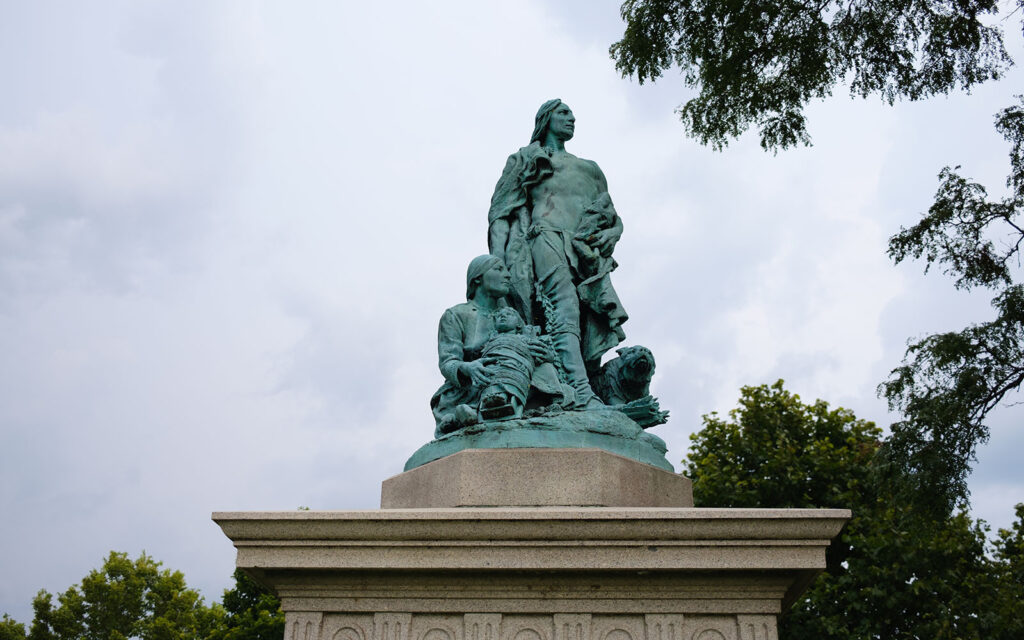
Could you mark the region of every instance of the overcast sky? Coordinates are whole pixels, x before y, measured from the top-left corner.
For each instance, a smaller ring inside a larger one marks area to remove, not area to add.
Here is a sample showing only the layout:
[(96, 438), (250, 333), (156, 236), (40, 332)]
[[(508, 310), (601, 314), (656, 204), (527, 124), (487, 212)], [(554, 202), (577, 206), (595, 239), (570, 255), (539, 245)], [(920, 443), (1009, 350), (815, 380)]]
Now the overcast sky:
[[(643, 88), (618, 76), (606, 50), (622, 33), (617, 1), (369, 3), (333, 2), (0, 2), (0, 533), (0, 610), (28, 623), (36, 590), (62, 591), (100, 564), (108, 551), (148, 552), (215, 601), (230, 583), (235, 550), (208, 516), (215, 510), (377, 508), (380, 484), (433, 434), (428, 398), (442, 381), (436, 365), (436, 322), (445, 308), (463, 300), (466, 264), (485, 249), (489, 198), (508, 154), (528, 143), (537, 106), (555, 96), (572, 105), (578, 124), (569, 151), (600, 163), (625, 226), (613, 281), (628, 312), (627, 343), (648, 345), (658, 361), (653, 390), (672, 418), (653, 431), (666, 440), (677, 469), (703, 413), (732, 409), (740, 387), (782, 379), (808, 402), (819, 397), (887, 427), (891, 419), (875, 388), (900, 361), (907, 338), (987, 319), (989, 295), (956, 292), (939, 272), (924, 276), (920, 264), (893, 267), (885, 256), (886, 239), (929, 207), (941, 167), (958, 164), (997, 195), (1004, 193), (1008, 147), (992, 127), (993, 117), (1024, 84), (1022, 71), (968, 94), (897, 106), (837, 96), (807, 109), (815, 147), (766, 155), (750, 134), (718, 154), (687, 139), (673, 111), (687, 96), (674, 74)], [(1024, 493), (1022, 407), (998, 409), (971, 483), (975, 515), (1005, 528)], [(1024, 64), (1019, 28), (1011, 19), (1010, 52)]]

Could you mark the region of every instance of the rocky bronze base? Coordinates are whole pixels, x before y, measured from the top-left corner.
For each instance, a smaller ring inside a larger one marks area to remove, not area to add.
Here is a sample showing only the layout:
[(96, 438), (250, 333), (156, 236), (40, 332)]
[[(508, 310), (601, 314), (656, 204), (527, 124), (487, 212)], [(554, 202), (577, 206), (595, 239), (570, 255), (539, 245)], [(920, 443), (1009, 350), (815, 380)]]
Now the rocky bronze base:
[(666, 445), (662, 439), (645, 431), (635, 422), (622, 413), (612, 409), (564, 412), (529, 418), (487, 422), (471, 425), (444, 435), (424, 445), (409, 458), (403, 469), (407, 471), (466, 449), (560, 448), (596, 448), (669, 471), (675, 471), (665, 457)]

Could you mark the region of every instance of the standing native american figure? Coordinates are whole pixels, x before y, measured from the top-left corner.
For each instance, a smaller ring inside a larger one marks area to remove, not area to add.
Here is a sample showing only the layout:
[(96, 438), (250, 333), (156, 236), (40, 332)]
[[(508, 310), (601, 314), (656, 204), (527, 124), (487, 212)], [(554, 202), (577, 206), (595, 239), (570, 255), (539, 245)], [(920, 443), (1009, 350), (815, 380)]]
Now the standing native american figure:
[(528, 323), (542, 325), (552, 341), (559, 364), (569, 385), (575, 390), (577, 408), (597, 408), (604, 405), (592, 389), (588, 374), (597, 373), (602, 355), (625, 339), (621, 325), (628, 319), (608, 276), (617, 265), (611, 255), (622, 232), (622, 224), (608, 195), (606, 178), (596, 163), (566, 153), (564, 144), (573, 137), (575, 119), (569, 107), (557, 99), (546, 102), (538, 111), (530, 144), (510, 156), (490, 201), (488, 238), (490, 253), (504, 261), (511, 276), (511, 301)]

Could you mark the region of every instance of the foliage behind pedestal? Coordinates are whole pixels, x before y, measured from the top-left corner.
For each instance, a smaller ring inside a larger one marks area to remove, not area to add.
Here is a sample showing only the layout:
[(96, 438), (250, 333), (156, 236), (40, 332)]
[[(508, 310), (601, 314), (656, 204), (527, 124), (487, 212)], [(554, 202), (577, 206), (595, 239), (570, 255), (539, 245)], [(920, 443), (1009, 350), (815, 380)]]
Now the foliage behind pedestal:
[(900, 503), (886, 477), (872, 465), (881, 444), (881, 432), (873, 423), (857, 419), (852, 412), (818, 401), (807, 405), (779, 383), (743, 388), (738, 407), (725, 418), (713, 413), (704, 417), (704, 428), (693, 436), (685, 472), (693, 479), (694, 499), (697, 507), (832, 507), (852, 509), (853, 518), (829, 550), (828, 568), (780, 622), (780, 636), (789, 640), (923, 638), (1022, 638), (1024, 630), (1019, 604), (1024, 598), (1024, 504), (1017, 507), (1018, 518), (1011, 531), (1001, 531), (992, 549), (986, 549), (986, 526), (961, 513), (935, 519), (912, 504)]

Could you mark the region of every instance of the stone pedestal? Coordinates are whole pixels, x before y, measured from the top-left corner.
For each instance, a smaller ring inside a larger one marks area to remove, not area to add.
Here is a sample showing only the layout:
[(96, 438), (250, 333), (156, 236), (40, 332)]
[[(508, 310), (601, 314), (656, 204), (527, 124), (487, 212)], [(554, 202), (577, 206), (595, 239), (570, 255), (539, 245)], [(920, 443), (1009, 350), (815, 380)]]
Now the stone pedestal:
[(459, 452), (387, 479), (382, 484), (381, 508), (467, 507), (472, 506), (606, 506), (629, 507), (693, 507), (692, 486), (689, 478), (598, 449), (473, 449)]
[[(825, 550), (850, 515), (846, 510), (706, 509), (661, 504), (657, 506), (477, 506), (367, 510), (215, 513), (213, 517), (238, 549), (237, 565), (278, 593), (287, 618), (286, 640), (775, 640), (776, 618), (825, 566)], [(440, 491), (444, 502), (508, 501), (533, 503), (550, 494), (543, 482), (525, 483), (518, 491)], [(438, 473), (437, 478), (419, 477), (428, 484), (446, 476), (468, 487), (474, 468), (487, 468), (487, 458), (468, 457), (431, 470), (440, 460), (408, 473)], [(595, 473), (578, 479), (581, 484), (615, 476), (636, 479), (651, 469), (628, 468), (638, 462), (598, 458), (591, 459)], [(403, 475), (385, 482), (385, 503), (390, 485), (401, 500)], [(515, 469), (516, 453), (492, 458)], [(670, 492), (648, 492), (646, 499), (664, 502)], [(406, 486), (406, 498), (417, 491)]]

